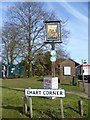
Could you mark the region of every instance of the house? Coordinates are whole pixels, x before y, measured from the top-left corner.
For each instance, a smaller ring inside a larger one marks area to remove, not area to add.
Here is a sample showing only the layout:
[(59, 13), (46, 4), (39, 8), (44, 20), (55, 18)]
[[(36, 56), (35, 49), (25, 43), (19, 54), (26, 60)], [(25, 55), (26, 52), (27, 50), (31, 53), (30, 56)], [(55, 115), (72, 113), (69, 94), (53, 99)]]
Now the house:
[(72, 82), (73, 76), (75, 76), (75, 67), (79, 65), (80, 64), (75, 61), (69, 58), (70, 59), (58, 59), (56, 65), (56, 72), (59, 76), (60, 74), (60, 81), (63, 82)]

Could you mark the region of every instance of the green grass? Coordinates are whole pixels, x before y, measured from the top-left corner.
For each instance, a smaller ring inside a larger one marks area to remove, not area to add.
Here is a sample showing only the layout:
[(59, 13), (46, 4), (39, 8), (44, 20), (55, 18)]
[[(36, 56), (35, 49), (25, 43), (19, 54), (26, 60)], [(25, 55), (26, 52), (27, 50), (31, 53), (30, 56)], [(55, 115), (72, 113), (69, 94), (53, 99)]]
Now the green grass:
[[(19, 79), (3, 80), (2, 82), (2, 86), (5, 86), (2, 89), (2, 114), (3, 118), (29, 118), (30, 114), (29, 105), (29, 97), (28, 100), (28, 111), (26, 115), (23, 115), (23, 98), (24, 92), (22, 91), (18, 91), (10, 89), (7, 87), (14, 88), (30, 88), (28, 87), (35, 88), (43, 88), (43, 77), (33, 77), (29, 79)], [(32, 102), (33, 114), (33, 118), (61, 118), (60, 98), (57, 98), (53, 100), (47, 99), (49, 98), (37, 97), (32, 97)], [(64, 114), (65, 118), (81, 118), (78, 111), (78, 100), (83, 100), (84, 116), (82, 117), (87, 117), (88, 115), (88, 100), (83, 98), (76, 95), (72, 95), (66, 94), (66, 97), (64, 98), (63, 99)], [(69, 84), (63, 84), (60, 86), (60, 83), (59, 86), (63, 88), (67, 91), (72, 91), (81, 92), (84, 90), (76, 86), (73, 86)]]
[(65, 83), (61, 84), (61, 86), (59, 83), (59, 87), (63, 88), (67, 91), (80, 92), (84, 92), (83, 88), (77, 87), (79, 86), (74, 86), (69, 83), (63, 84)]

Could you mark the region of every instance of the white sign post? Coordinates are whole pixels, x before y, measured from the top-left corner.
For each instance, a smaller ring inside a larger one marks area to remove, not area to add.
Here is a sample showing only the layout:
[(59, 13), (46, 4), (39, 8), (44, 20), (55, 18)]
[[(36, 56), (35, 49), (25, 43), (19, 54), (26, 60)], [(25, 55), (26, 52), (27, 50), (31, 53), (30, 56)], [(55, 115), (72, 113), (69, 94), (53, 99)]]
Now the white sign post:
[(62, 118), (64, 118), (63, 107), (63, 102), (61, 97), (60, 99), (61, 111)]
[(33, 118), (32, 109), (32, 100), (30, 95), (30, 114), (31, 118)]

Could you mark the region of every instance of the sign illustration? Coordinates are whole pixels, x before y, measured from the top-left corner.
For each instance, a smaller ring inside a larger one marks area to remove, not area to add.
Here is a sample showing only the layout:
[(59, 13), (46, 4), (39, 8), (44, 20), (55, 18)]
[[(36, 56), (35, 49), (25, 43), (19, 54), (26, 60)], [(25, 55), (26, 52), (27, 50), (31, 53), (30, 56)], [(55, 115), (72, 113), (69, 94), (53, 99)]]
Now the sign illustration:
[(58, 24), (47, 24), (47, 40), (59, 40), (58, 28)]

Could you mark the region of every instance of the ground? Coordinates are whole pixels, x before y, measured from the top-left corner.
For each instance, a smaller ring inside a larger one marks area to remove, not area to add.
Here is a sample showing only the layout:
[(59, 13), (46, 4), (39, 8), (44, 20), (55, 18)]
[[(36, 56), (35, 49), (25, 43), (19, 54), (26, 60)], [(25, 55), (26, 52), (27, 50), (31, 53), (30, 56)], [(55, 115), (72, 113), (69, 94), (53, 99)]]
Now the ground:
[[(14, 79), (2, 80), (2, 115), (3, 118), (30, 118), (30, 113), (29, 102), (29, 98), (28, 101), (28, 111), (26, 115), (23, 115), (23, 103), (24, 89), (27, 88), (31, 87), (32, 88), (43, 88), (43, 77), (33, 77), (31, 78), (23, 79), (23, 78), (18, 79)], [(78, 105), (78, 101), (81, 100), (83, 101), (83, 105), (84, 113), (83, 118), (87, 118), (88, 116), (88, 99), (87, 95), (84, 91), (83, 88), (81, 88), (77, 86), (72, 86), (72, 85), (68, 83), (63, 83), (61, 86), (59, 82), (59, 88), (64, 88), (66, 91), (66, 96), (67, 97), (63, 98), (64, 116), (66, 118), (81, 118), (80, 113), (79, 115)], [(32, 104), (33, 114), (33, 118), (61, 118), (61, 111), (60, 102), (60, 98), (57, 98), (53, 100), (47, 99), (49, 98), (37, 97), (32, 97)]]

